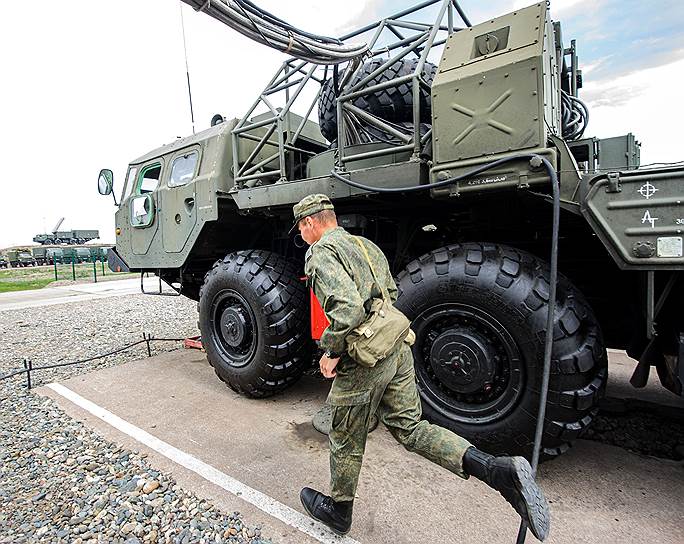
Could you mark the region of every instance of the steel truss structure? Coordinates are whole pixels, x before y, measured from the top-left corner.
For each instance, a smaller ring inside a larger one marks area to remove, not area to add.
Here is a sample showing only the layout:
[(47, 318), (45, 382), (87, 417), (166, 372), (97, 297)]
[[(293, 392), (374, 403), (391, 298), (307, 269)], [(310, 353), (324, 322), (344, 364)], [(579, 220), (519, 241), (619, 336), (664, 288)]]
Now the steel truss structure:
[[(346, 163), (356, 160), (393, 154), (399, 152), (412, 152), (412, 159), (417, 160), (421, 149), (431, 138), (431, 129), (421, 136), (420, 131), (420, 88), (430, 93), (430, 86), (421, 76), (429, 54), (444, 45), (450, 35), (464, 28), (455, 26), (456, 15), (468, 28), (472, 25), (456, 0), (427, 0), (408, 9), (342, 36), (340, 40), (344, 41), (366, 34), (371, 34), (367, 53), (350, 61), (344, 67), (344, 74), (341, 78), (337, 103), (337, 151), (335, 159), (336, 170), (343, 171)], [(321, 90), (332, 68), (290, 57), (284, 62), (263, 91), (232, 131), (233, 170), (236, 187), (241, 188), (270, 183), (287, 182), (286, 167), (285, 151), (295, 151), (311, 157), (316, 153), (297, 145), (307, 121), (321, 94)], [(359, 97), (402, 84), (410, 84), (413, 101), (413, 130), (411, 134), (398, 130), (397, 126), (353, 105), (353, 101)], [(347, 153), (350, 145), (358, 142), (349, 137), (349, 131), (359, 119), (398, 140), (397, 144), (370, 151)], [(373, 78), (410, 54), (419, 58), (413, 73), (396, 77), (378, 84), (365, 87)], [(292, 108), (307, 85), (319, 85), (314, 97), (305, 109), (306, 113), (292, 133)], [(354, 80), (364, 61), (388, 54), (388, 59), (360, 80)], [(438, 4), (438, 13), (433, 25), (413, 20)], [(245, 139), (258, 143), (240, 165), (240, 148)], [(267, 116), (251, 117), (260, 106), (265, 106), (268, 111)], [(264, 158), (259, 158), (266, 145), (278, 150)], [(381, 38), (395, 40), (382, 46)], [(261, 135), (252, 134), (256, 129), (266, 129)], [(315, 73), (320, 67), (324, 71), (321, 78)]]

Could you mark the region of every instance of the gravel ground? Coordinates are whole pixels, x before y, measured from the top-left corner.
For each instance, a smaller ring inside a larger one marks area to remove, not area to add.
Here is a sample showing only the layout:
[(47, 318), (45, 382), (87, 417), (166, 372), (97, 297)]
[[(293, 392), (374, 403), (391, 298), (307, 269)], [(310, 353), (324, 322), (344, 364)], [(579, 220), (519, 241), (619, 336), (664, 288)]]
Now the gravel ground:
[[(181, 489), (168, 474), (161, 473), (147, 463), (143, 454), (123, 449), (101, 437), (64, 413), (50, 400), (26, 391), (24, 377), (15, 377), (0, 383), (0, 543), (31, 542), (117, 542), (130, 544), (153, 542), (175, 543), (216, 542), (269, 543), (261, 536), (259, 526), (247, 526), (238, 512), (227, 514), (219, 511), (208, 502)], [(4, 340), (0, 358), (0, 375), (21, 367), (23, 358), (29, 357), (35, 366), (81, 359), (113, 350), (141, 339), (144, 331), (156, 337), (182, 338), (196, 334), (196, 304), (185, 298), (131, 295), (77, 303), (0, 312), (0, 336)], [(684, 459), (684, 425), (680, 420), (645, 412), (640, 405), (636, 410), (604, 410), (583, 438), (609, 443), (644, 454), (677, 459)], [(119, 364), (147, 356), (145, 344), (96, 362), (36, 372), (33, 377), (34, 386), (68, 378), (95, 369)], [(180, 342), (153, 343), (153, 352), (180, 349)]]
[(684, 459), (684, 422), (681, 418), (681, 411), (678, 417), (661, 413), (646, 405), (639, 405), (635, 407), (622, 407), (618, 410), (610, 406), (602, 409), (590, 428), (585, 433), (582, 438), (609, 444), (642, 454), (679, 461)]
[[(229, 514), (218, 511), (211, 503), (181, 489), (170, 475), (159, 472), (147, 463), (144, 454), (120, 448), (68, 416), (50, 400), (26, 391), (23, 377), (15, 377), (0, 383), (0, 543), (39, 542), (116, 542), (129, 544), (153, 542), (174, 543), (205, 542), (270, 543), (261, 536), (259, 526), (248, 526), (237, 512)], [(196, 334), (196, 303), (182, 297), (149, 297), (133, 295), (0, 313), (0, 335), (4, 340), (0, 358), (0, 375), (21, 367), (23, 358), (29, 356), (35, 366), (90, 357), (141, 339), (143, 331), (158, 337), (182, 338)], [(33, 377), (34, 385), (41, 385), (107, 366), (111, 366), (146, 356), (146, 346), (140, 346), (97, 362), (36, 372)], [(153, 352), (180, 349), (180, 343), (153, 343)]]

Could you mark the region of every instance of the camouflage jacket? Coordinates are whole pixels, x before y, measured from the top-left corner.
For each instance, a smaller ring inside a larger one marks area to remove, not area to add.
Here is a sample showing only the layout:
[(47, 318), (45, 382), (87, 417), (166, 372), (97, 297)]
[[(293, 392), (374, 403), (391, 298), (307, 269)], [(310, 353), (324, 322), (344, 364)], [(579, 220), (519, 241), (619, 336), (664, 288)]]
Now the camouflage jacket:
[(381, 250), (371, 241), (362, 237), (357, 237), (365, 246), (381, 286), (377, 286), (362, 249), (350, 234), (340, 226), (325, 233), (320, 240), (310, 247), (306, 255), (305, 270), (309, 283), (319, 301), (330, 324), (321, 336), (320, 343), (321, 348), (337, 355), (346, 353), (345, 336), (365, 320), (371, 299), (382, 296), (380, 289), (384, 290), (393, 302), (397, 299), (397, 288), (390, 272), (387, 260)]

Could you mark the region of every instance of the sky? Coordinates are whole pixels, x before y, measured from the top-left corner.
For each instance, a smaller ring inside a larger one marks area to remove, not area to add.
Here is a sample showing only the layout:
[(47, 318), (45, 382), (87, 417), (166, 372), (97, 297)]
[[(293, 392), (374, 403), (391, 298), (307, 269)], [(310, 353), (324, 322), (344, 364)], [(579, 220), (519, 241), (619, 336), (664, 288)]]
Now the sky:
[[(30, 2), (4, 2), (0, 8), (0, 64), (3, 72), (0, 88), (0, 143), (4, 152), (0, 198), (0, 247), (30, 243), (36, 233), (49, 232), (61, 217), (66, 217), (61, 229), (100, 229), (100, 242), (114, 243), (114, 206), (112, 198), (99, 195), (95, 186), (100, 168), (112, 168), (115, 178), (115, 192), (119, 195), (128, 162), (154, 148), (192, 133), (187, 89), (181, 23), (183, 12), (196, 131), (207, 128), (214, 113), (241, 118), (285, 58), (282, 54), (255, 43), (176, 0), (73, 0), (69, 2), (34, 0)], [(608, 137), (633, 132), (642, 144), (642, 164), (684, 160), (679, 128), (684, 125), (684, 113), (679, 105), (684, 87), (684, 2), (677, 0), (551, 0), (551, 15), (562, 23), (565, 44), (575, 37), (585, 84), (579, 95), (590, 107), (590, 121), (586, 136)], [(335, 36), (413, 5), (415, 0), (346, 0), (342, 2), (254, 0), (260, 6), (308, 31)], [(474, 24), (532, 3), (527, 0), (461, 0), (461, 5)]]

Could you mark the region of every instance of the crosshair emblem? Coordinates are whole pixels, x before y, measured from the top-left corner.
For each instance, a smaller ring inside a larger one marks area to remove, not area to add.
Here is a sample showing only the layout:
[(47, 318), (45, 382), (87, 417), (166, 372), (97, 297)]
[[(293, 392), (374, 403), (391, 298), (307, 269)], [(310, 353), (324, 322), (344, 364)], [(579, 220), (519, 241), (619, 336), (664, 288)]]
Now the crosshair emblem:
[(648, 200), (659, 190), (649, 182), (644, 183), (638, 191), (642, 196)]

